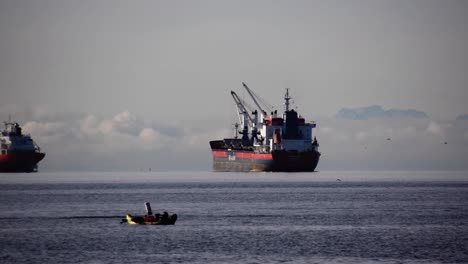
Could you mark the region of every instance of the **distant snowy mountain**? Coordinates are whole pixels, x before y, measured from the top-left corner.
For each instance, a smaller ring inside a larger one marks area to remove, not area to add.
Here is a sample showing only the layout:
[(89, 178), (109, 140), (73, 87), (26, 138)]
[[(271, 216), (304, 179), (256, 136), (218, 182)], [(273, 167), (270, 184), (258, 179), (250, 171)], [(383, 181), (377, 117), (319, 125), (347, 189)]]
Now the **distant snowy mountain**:
[(392, 109), (384, 110), (381, 106), (377, 105), (372, 105), (372, 106), (353, 108), (343, 108), (339, 110), (335, 117), (339, 118), (357, 120), (364, 120), (372, 118), (388, 118), (395, 117), (416, 118), (420, 119), (423, 118), (427, 118), (428, 116), (426, 113), (412, 109)]

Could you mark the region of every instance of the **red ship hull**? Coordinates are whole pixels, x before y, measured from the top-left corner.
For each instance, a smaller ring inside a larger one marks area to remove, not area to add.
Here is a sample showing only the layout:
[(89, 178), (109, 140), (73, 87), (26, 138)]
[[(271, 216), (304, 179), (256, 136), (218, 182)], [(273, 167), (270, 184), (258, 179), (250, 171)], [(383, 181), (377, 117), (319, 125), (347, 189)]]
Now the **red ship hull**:
[(274, 151), (271, 153), (256, 153), (251, 151), (239, 150), (213, 150), (213, 171), (230, 171), (237, 172), (260, 171), (285, 172), (310, 172), (314, 171), (318, 163), (320, 157), (320, 153), (316, 151), (299, 152), (293, 151)]
[(38, 162), (42, 160), (45, 156), (45, 153), (33, 152), (29, 152), (25, 153), (18, 153), (0, 154), (0, 172), (33, 172), (37, 170), (37, 166)]

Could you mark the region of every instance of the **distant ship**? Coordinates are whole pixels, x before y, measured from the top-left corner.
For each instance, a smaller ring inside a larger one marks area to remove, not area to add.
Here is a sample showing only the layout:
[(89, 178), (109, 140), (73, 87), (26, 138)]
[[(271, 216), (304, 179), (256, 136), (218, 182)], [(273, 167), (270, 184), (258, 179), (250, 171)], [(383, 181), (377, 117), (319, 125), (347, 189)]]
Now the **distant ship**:
[(8, 122), (4, 122), (6, 128), (1, 132), (0, 139), (0, 172), (37, 172), (37, 163), (45, 157), (45, 155), (35, 143), (29, 135), (24, 135), (21, 128), (18, 123), (14, 123), (10, 121)]
[[(259, 102), (263, 101), (244, 83), (242, 83), (257, 108), (251, 107), (232, 90), (231, 94), (236, 104), (240, 124), (235, 123), (236, 133), (234, 138), (225, 138), (221, 140), (210, 141), (213, 158), (213, 171), (232, 171), (236, 172), (259, 171), (311, 172), (315, 170), (321, 154), (318, 150), (319, 145), (317, 140), (313, 135), (312, 131), (316, 126), (315, 122), (307, 123), (294, 109), (290, 109), (290, 99), (288, 87), (284, 96), (285, 104), (285, 110), (282, 116), (278, 115), (276, 109), (268, 115)], [(237, 130), (240, 125), (242, 131)], [(239, 133), (242, 138), (237, 138)]]

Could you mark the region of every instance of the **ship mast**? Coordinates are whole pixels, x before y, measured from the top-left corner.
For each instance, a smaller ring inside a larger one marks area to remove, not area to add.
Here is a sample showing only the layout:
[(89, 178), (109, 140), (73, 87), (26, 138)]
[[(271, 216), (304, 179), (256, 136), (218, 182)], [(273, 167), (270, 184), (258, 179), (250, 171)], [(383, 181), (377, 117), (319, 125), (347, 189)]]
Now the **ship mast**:
[(290, 105), (289, 100), (292, 98), (289, 95), (289, 88), (286, 88), (286, 93), (284, 98), (285, 100), (285, 111), (288, 112), (289, 110), (289, 103)]
[(238, 131), (239, 123), (236, 122), (234, 125), (234, 138), (237, 139), (238, 139)]

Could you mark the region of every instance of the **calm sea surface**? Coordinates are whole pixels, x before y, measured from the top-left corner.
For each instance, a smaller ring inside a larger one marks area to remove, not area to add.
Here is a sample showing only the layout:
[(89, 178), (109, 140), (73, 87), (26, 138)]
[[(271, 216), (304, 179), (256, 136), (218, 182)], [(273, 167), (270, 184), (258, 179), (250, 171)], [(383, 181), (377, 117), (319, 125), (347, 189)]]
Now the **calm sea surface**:
[[(468, 172), (329, 172), (307, 173), (257, 173), (169, 172), (143, 172), (129, 173), (66, 173), (0, 174), (0, 263), (264, 263), (468, 263)], [(145, 201), (151, 202), (154, 211), (166, 211), (179, 214), (175, 226), (132, 226), (119, 223), (126, 213), (143, 214)]]

